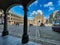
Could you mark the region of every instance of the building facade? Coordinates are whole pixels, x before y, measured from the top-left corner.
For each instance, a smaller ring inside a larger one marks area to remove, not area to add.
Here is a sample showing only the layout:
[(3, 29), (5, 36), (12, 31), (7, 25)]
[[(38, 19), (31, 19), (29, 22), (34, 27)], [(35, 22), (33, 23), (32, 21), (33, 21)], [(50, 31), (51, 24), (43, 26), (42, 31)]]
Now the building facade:
[[(24, 17), (20, 15), (20, 16), (17, 15), (11, 12), (10, 11), (7, 15), (7, 23), (10, 25), (14, 25), (19, 24), (23, 25), (24, 19)], [(4, 22), (4, 15), (3, 11), (0, 11), (0, 22)]]
[[(18, 24), (23, 25), (24, 23), (24, 17), (20, 15), (20, 16), (10, 11), (9, 12), (7, 15), (7, 23), (10, 25), (14, 25)], [(32, 20), (28, 20), (28, 27), (30, 25), (39, 26), (42, 24), (40, 23), (45, 23), (46, 22), (44, 16), (44, 15), (39, 12), (37, 16), (35, 12), (34, 15), (34, 19)], [(4, 19), (4, 15), (2, 11), (0, 13), (0, 21), (1, 19), (0, 23), (1, 22), (5, 21), (2, 19)], [(1, 18), (2, 15), (3, 18)]]
[(28, 25), (32, 24), (32, 25), (36, 26), (40, 26), (42, 24), (40, 23), (45, 23), (46, 21), (44, 17), (44, 15), (39, 12), (37, 16), (35, 12), (34, 14), (34, 18), (35, 19), (31, 20), (28, 21)]
[[(40, 26), (42, 22), (43, 24), (44, 22), (44, 17), (42, 13), (41, 15), (40, 11), (37, 16), (35, 16), (34, 21), (34, 25), (36, 25)], [(35, 15), (37, 14), (33, 14)]]
[(60, 10), (58, 10), (56, 11), (50, 15), (49, 22), (49, 23), (53, 23), (51, 24), (56, 23), (60, 23)]
[(4, 21), (4, 14), (3, 10), (0, 9), (0, 23), (1, 25)]
[(23, 25), (24, 20), (23, 16), (19, 16), (13, 13), (9, 13), (8, 18), (8, 23), (12, 25), (19, 24)]

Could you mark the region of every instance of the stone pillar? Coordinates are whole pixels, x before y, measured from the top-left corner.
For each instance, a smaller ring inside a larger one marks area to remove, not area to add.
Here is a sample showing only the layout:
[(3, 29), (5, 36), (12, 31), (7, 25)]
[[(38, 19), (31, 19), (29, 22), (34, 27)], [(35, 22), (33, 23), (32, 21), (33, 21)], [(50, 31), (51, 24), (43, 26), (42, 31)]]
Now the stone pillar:
[(4, 36), (8, 35), (7, 24), (7, 15), (5, 10), (4, 13), (4, 28), (3, 29), (2, 36)]
[(24, 27), (22, 39), (22, 44), (28, 43), (29, 39), (29, 37), (27, 33), (27, 23), (28, 25), (27, 20), (27, 9), (28, 8), (24, 7)]

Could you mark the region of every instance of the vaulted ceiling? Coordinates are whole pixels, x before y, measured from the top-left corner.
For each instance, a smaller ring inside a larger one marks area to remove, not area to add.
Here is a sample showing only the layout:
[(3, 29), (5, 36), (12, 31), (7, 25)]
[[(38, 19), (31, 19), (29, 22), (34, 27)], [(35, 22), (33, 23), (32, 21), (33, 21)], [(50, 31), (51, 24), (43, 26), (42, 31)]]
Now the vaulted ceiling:
[(24, 6), (28, 6), (33, 2), (36, 0), (0, 0), (0, 9), (6, 10), (7, 8), (14, 4), (19, 4)]

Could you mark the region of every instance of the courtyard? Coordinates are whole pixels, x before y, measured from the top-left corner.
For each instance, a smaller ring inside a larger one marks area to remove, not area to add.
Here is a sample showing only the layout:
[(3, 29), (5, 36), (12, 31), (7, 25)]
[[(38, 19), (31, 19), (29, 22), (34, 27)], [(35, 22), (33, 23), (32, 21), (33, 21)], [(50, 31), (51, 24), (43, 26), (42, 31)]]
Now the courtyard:
[[(34, 42), (46, 44), (57, 44), (55, 45), (60, 44), (60, 34), (56, 32), (53, 31), (51, 26), (39, 27), (41, 26), (28, 26), (28, 30), (29, 40)], [(20, 38), (22, 38), (23, 32), (23, 25), (15, 26), (17, 25), (8, 25), (8, 27), (9, 35), (12, 36)], [(3, 25), (0, 25), (0, 33), (2, 33), (3, 29)]]

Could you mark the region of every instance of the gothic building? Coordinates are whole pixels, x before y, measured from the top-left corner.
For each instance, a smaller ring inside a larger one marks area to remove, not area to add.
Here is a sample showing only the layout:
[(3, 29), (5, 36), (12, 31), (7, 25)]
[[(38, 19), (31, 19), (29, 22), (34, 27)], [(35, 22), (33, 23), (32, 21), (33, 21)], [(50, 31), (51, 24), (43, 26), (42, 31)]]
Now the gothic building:
[(28, 23), (33, 25), (36, 26), (40, 26), (42, 24), (40, 23), (45, 23), (46, 21), (44, 17), (44, 15), (39, 12), (38, 12), (37, 16), (35, 12), (34, 15), (34, 19), (29, 21)]

